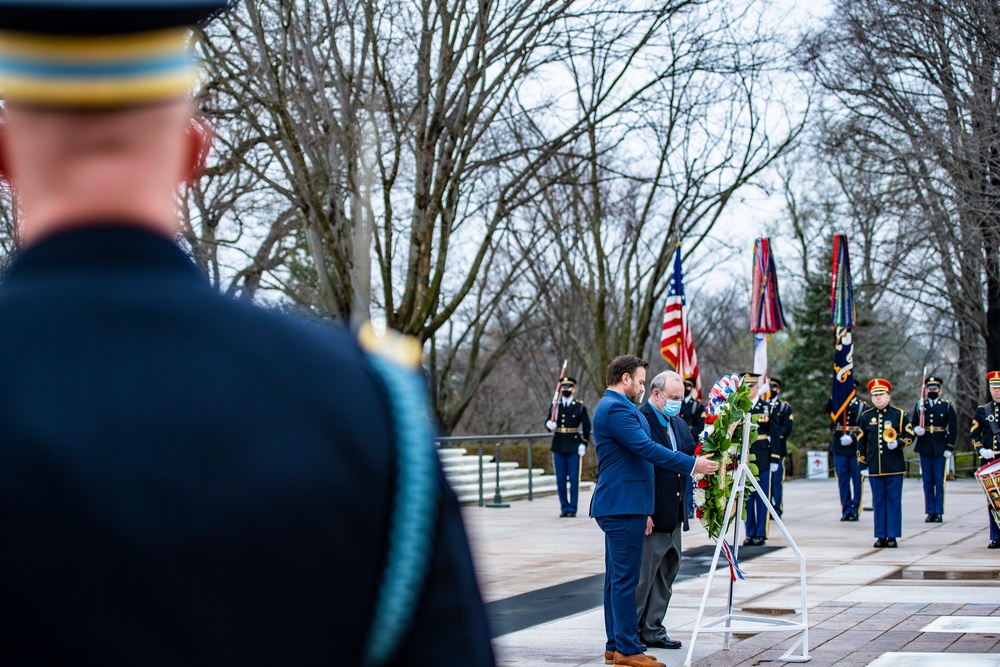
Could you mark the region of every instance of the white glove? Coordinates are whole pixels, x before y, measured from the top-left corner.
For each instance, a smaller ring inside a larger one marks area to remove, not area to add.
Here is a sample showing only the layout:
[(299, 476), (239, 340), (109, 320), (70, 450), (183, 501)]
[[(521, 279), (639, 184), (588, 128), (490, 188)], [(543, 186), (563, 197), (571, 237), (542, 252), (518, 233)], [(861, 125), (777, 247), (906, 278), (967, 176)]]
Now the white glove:
[(918, 425), (914, 427), (914, 431), (917, 436), (923, 436), (926, 432), (924, 428)]
[(895, 450), (898, 446), (898, 442), (897, 440), (893, 440), (891, 441), (887, 441), (886, 444), (887, 448), (891, 450)]
[(952, 452), (951, 450), (947, 450), (944, 452), (944, 456), (946, 459), (951, 458), (952, 454)]
[(547, 420), (545, 424), (546, 428), (550, 431), (554, 431), (557, 427), (557, 426), (556, 422), (551, 420)]
[(861, 469), (860, 472), (861, 476), (864, 477), (868, 476), (869, 473), (868, 469)]
[(995, 456), (995, 452), (992, 450), (984, 447), (979, 450), (980, 456), (987, 460), (992, 460)]
[(778, 463), (773, 463), (773, 461), (770, 465), (770, 470), (772, 473), (777, 472), (779, 467)]
[(853, 438), (849, 435), (845, 434), (840, 437), (840, 443), (845, 446), (850, 446), (853, 442)]
[(580, 457), (584, 457), (586, 452), (586, 445), (581, 443), (578, 447), (578, 454)]

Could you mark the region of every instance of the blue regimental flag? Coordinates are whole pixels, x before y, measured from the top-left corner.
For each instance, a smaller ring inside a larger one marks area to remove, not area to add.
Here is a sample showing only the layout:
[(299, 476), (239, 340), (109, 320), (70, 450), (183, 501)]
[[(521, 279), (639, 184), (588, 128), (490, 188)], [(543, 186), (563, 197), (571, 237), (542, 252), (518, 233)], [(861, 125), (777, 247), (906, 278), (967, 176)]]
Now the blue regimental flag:
[(855, 380), (853, 372), (853, 328), (855, 324), (855, 311), (848, 250), (848, 241), (846, 235), (835, 235), (834, 240), (831, 285), (831, 326), (835, 329), (837, 338), (834, 359), (834, 369), (831, 416), (834, 421), (841, 419), (848, 405), (855, 395)]
[(846, 408), (856, 394), (853, 367), (853, 331), (848, 328), (836, 328), (837, 338), (834, 360), (834, 375), (832, 393), (832, 403), (831, 418), (835, 421), (840, 420), (845, 413)]

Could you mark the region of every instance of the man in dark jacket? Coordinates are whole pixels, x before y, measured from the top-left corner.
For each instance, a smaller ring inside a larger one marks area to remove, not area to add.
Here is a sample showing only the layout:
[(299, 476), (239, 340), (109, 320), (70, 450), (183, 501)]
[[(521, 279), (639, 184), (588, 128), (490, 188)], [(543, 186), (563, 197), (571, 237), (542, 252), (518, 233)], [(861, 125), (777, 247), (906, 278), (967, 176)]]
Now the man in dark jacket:
[(947, 460), (952, 457), (957, 436), (957, 414), (950, 402), (941, 398), (942, 380), (934, 375), (926, 379), (926, 389), (925, 398), (916, 405), (912, 418), (913, 431), (917, 437), (914, 449), (920, 456), (921, 475), (925, 501), (926, 522), (942, 522), (943, 518)]
[(554, 417), (551, 411), (545, 427), (553, 433), (551, 448), (558, 495), (561, 507), (560, 517), (575, 517), (577, 512), (579, 477), (582, 459), (586, 452), (586, 444), (590, 439), (591, 426), (587, 406), (581, 401), (575, 399), (576, 383), (575, 378), (565, 377), (560, 384), (561, 397), (554, 407)]
[(197, 77), (190, 26), (225, 8), (225, 0), (0, 0), (0, 88), (4, 95), (0, 169), (16, 195), (21, 216), (19, 253), (0, 285), (0, 345), (7, 353), (0, 393), (0, 516), (5, 546), (0, 552), (0, 664), (430, 664), (493, 665), (488, 631), (456, 500), (440, 473), (415, 342), (401, 339), (386, 347), (369, 331), (362, 346), (348, 329), (307, 324), (219, 296), (176, 244), (178, 187), (197, 173), (209, 142), (188, 94)]
[[(680, 649), (681, 641), (670, 639), (664, 625), (664, 620), (672, 593), (672, 585), (679, 570), (682, 548), (682, 531), (687, 529), (687, 490), (691, 481), (691, 476), (670, 469), (658, 467), (654, 469), (655, 501), (653, 514), (648, 518), (636, 599), (640, 641), (648, 648)], [(652, 379), (650, 399), (638, 409), (649, 424), (653, 440), (669, 449), (693, 456), (695, 443), (685, 422), (677, 415), (683, 395), (682, 377), (673, 371), (665, 371)]]
[(862, 498), (862, 480), (860, 470), (856, 437), (860, 434), (860, 424), (861, 414), (869, 408), (868, 404), (854, 395), (839, 414), (834, 414), (832, 400), (828, 400), (826, 412), (834, 419), (834, 431), (831, 437), (830, 451), (833, 453), (835, 473), (837, 478), (842, 512), (841, 521), (859, 521)]
[(783, 512), (783, 482), (785, 474), (785, 465), (787, 457), (787, 441), (794, 429), (794, 414), (790, 404), (780, 399), (781, 381), (777, 378), (768, 378), (771, 391), (770, 401), (771, 405), (770, 422), (772, 446), (770, 468), (770, 500), (779, 518)]

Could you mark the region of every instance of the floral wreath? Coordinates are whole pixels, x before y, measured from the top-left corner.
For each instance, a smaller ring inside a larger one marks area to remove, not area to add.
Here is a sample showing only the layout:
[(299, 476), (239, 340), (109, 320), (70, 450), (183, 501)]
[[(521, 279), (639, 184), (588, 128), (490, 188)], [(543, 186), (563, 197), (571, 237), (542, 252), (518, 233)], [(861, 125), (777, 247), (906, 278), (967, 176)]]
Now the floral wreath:
[[(733, 492), (733, 483), (743, 437), (743, 418), (753, 405), (749, 396), (749, 386), (742, 386), (739, 374), (733, 374), (719, 380), (710, 391), (705, 420), (705, 426), (695, 450), (695, 456), (704, 455), (719, 463), (719, 472), (712, 475), (695, 474), (693, 478), (695, 483), (694, 498), (696, 507), (695, 514), (712, 538), (716, 539), (729, 528), (737, 512), (735, 505), (727, 520), (724, 516), (729, 497)], [(758, 416), (753, 414), (750, 429), (750, 442), (756, 438)], [(749, 470), (756, 476), (758, 469), (751, 454), (748, 463)], [(744, 492), (743, 505), (739, 510), (742, 521), (746, 518), (745, 502), (748, 496)]]

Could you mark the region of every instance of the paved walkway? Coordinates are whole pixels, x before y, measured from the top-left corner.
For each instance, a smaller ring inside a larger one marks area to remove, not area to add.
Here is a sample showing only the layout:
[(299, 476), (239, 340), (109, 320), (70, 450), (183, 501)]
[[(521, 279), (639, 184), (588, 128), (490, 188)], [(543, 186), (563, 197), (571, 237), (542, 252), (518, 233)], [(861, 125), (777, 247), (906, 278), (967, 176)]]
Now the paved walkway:
[[(920, 480), (906, 479), (903, 494), (903, 535), (898, 549), (875, 549), (871, 513), (864, 513), (859, 523), (841, 522), (835, 480), (796, 480), (785, 484), (785, 525), (806, 559), (810, 665), (923, 665), (1000, 666), (1000, 550), (987, 550), (986, 498), (977, 481), (966, 479), (948, 483), (944, 524), (925, 524)], [(554, 591), (572, 590), (604, 573), (603, 535), (594, 521), (584, 517), (591, 498), (581, 497), (581, 515), (574, 519), (558, 519), (558, 501), (553, 497), (514, 502), (506, 509), (468, 507), (465, 514), (485, 600), (492, 603), (560, 584)], [(603, 611), (597, 606), (562, 617), (557, 604), (547, 597), (548, 621), (494, 639), (499, 665), (603, 665)], [(802, 611), (798, 561), (780, 533), (774, 528), (766, 546), (780, 547), (743, 562), (746, 579), (734, 585), (734, 611), (795, 620)], [(794, 635), (783, 631), (738, 635), (724, 651), (722, 633), (699, 634), (693, 658), (696, 665), (778, 665)], [(652, 651), (666, 665), (683, 665), (707, 579), (703, 574), (675, 584), (667, 619), (669, 635), (684, 642), (682, 651)], [(729, 579), (724, 569), (715, 576), (706, 616), (724, 615)], [(699, 524), (684, 535), (684, 550), (705, 553), (712, 544)]]

